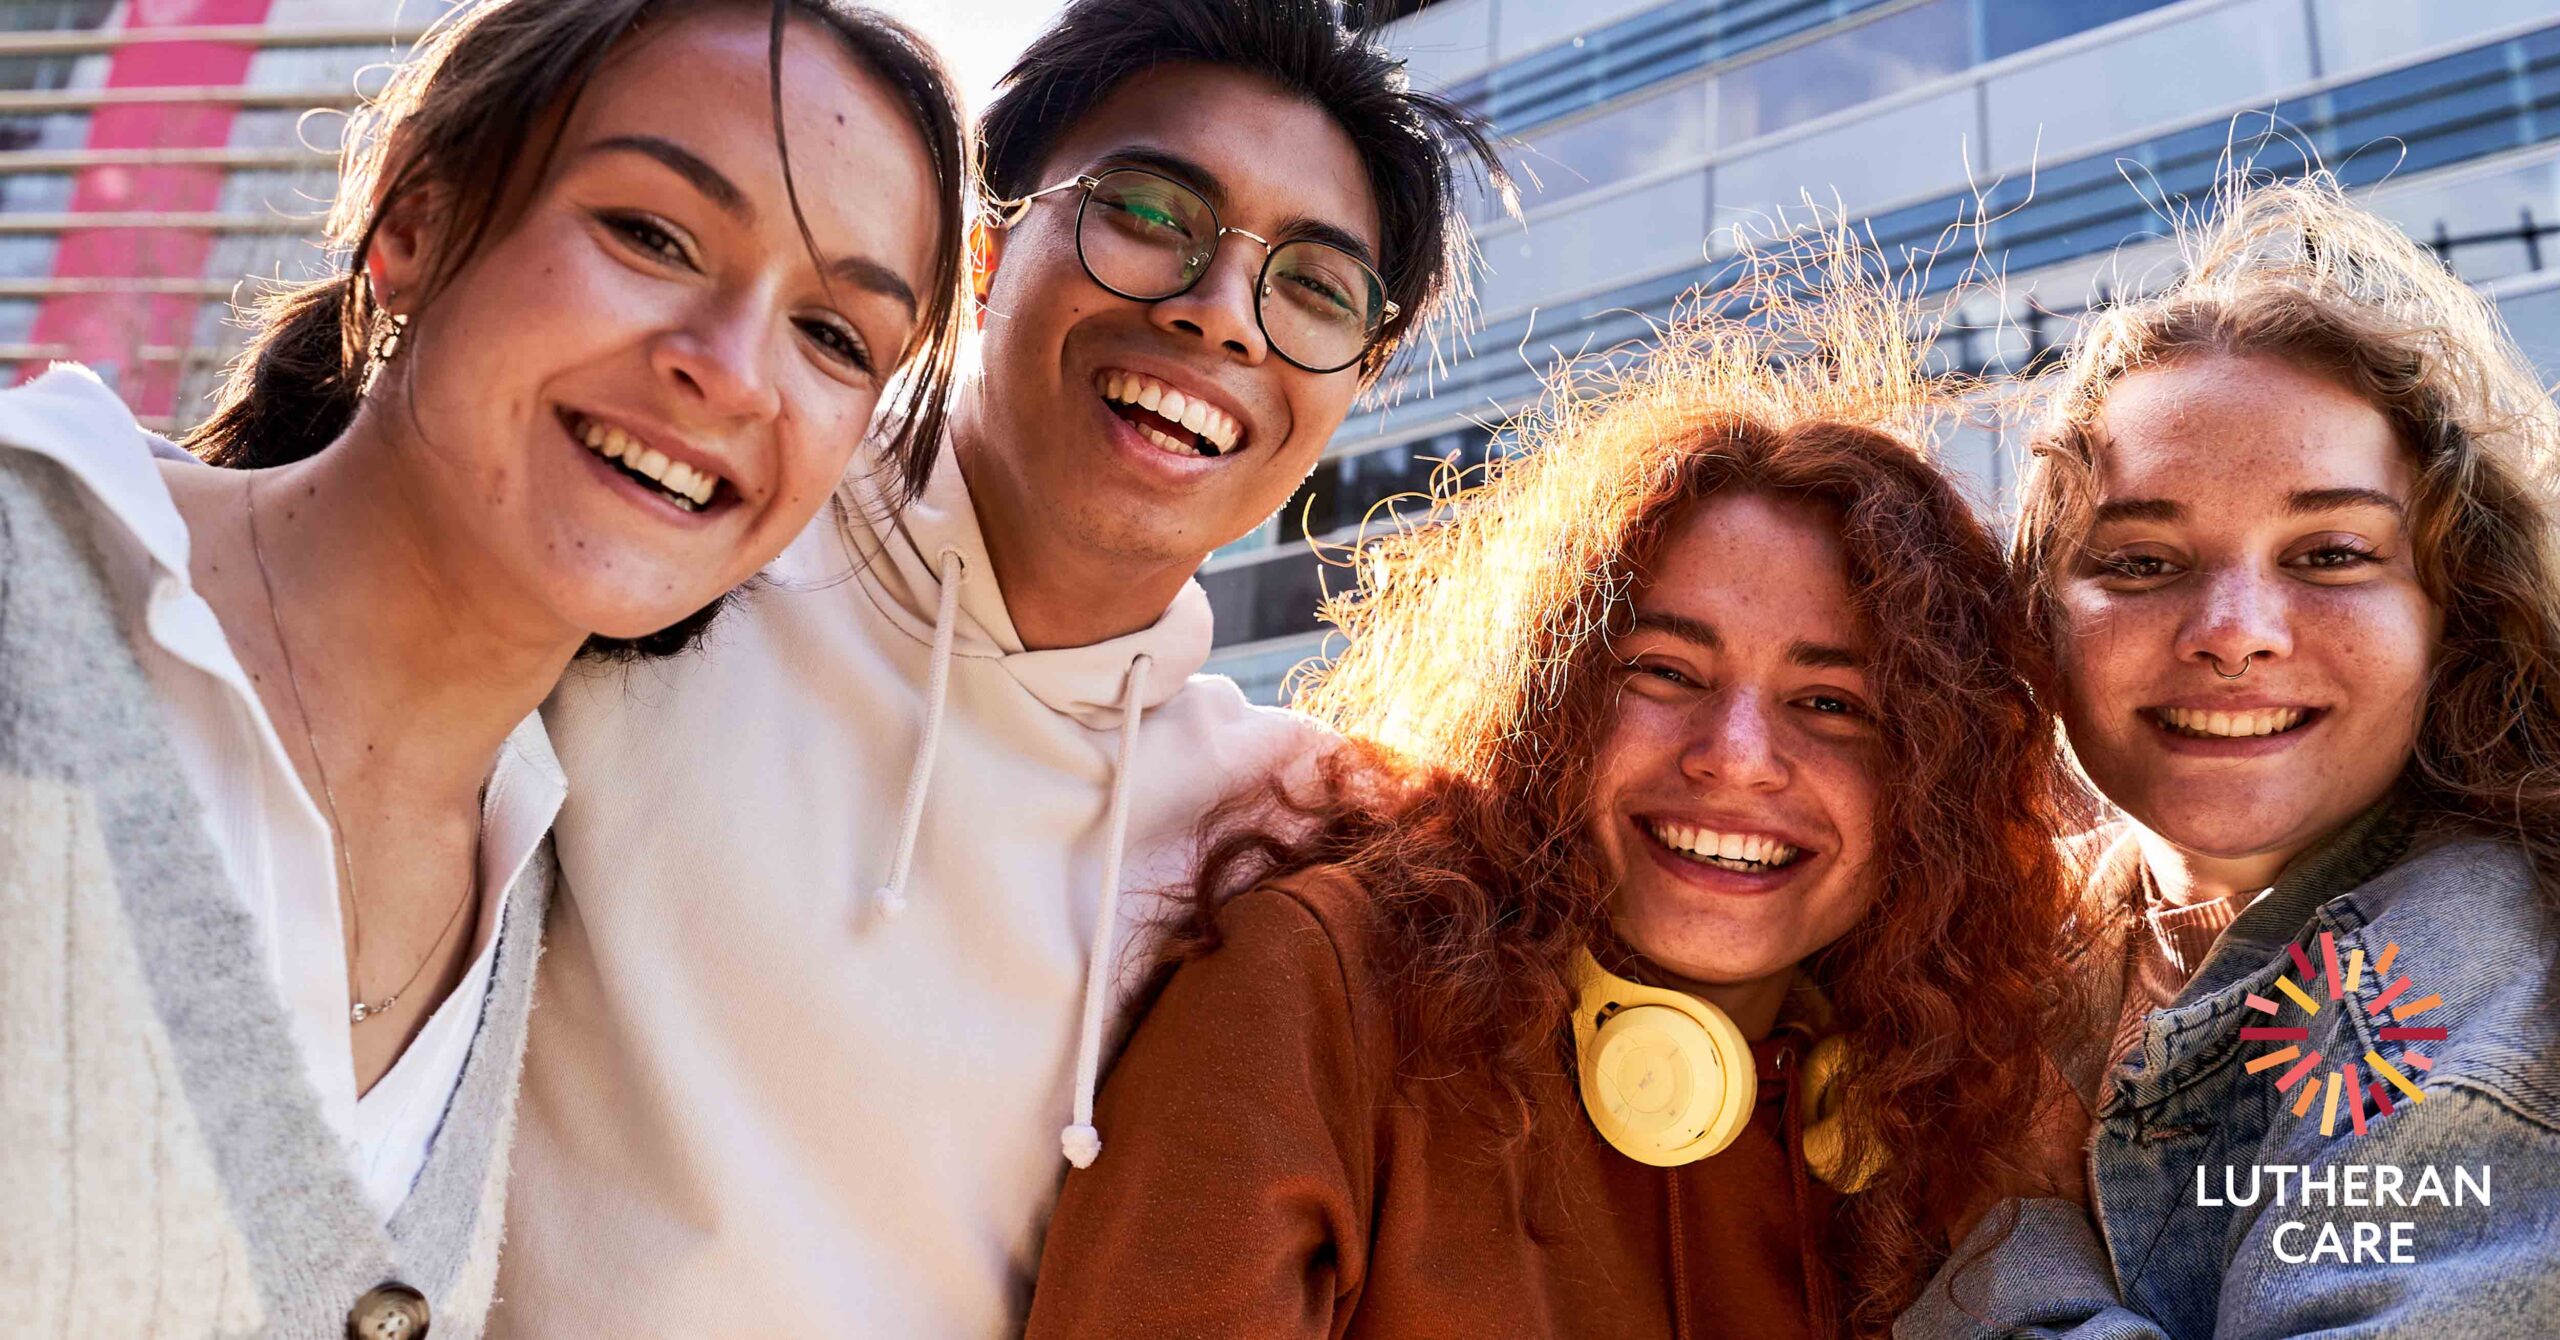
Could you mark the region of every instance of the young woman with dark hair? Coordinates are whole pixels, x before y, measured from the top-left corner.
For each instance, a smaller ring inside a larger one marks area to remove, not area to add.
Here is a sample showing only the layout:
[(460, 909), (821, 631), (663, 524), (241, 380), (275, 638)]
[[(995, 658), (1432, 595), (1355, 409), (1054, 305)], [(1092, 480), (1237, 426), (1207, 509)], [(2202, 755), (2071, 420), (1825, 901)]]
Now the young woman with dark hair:
[(216, 414), (180, 449), (145, 432), (95, 378), (66, 368), (0, 396), (0, 1180), (10, 1191), (0, 1304), (12, 1335), (477, 1335), (492, 1300), (518, 1067), (552, 864), (547, 835), (567, 785), (534, 710), (590, 637), (647, 638), (696, 614), (769, 561), (831, 496), (893, 373), (917, 377), (892, 436), (929, 435), (954, 334), (964, 154), (953, 100), (934, 57), (900, 26), (834, 0), (487, 0), (433, 31), (354, 126), (331, 232), (344, 268), (272, 302)]
[(1825, 1335), (1878, 1332), (1929, 1276), (1965, 1213), (1999, 1194), (2044, 1082), (2038, 1052), (2058, 998), (2046, 973), (2065, 904), (2054, 844), (2064, 797), (2048, 718), (2029, 693), (1998, 546), (1927, 451), (1952, 389), (1923, 375), (1909, 306), (1889, 291), (1837, 277), (1809, 304), (1776, 275), (1683, 324), (1614, 388), (1567, 384), (1492, 480), (1445, 499), (1439, 524), (1360, 549), (1360, 589), (1328, 607), (1350, 646), (1296, 701), (1367, 748), (1337, 760), (1319, 804), (1232, 808), (1219, 826), (1170, 975), (1109, 1078), (1096, 1118), (1109, 1152), (1067, 1179), (1034, 1297), (1032, 1336)]
[[(2116, 1003), (2104, 1063), (2073, 1075), (2097, 1113), (2086, 1158), (2089, 1207), (2031, 1200), (2016, 1231), (1984, 1260), (1969, 1246), (1900, 1329), (1906, 1336), (2517, 1335), (2546, 1331), (2560, 1299), (2560, 1035), (2560, 499), (2560, 415), (2486, 302), (2398, 228), (2318, 181), (2229, 188), (2209, 216), (2182, 225), (2185, 273), (2164, 291), (2097, 314), (2054, 379), (2014, 554), (2060, 668), (2060, 711), (2079, 765), (2125, 818), (2093, 844), (2082, 913), (2093, 955), (2076, 971)], [(2455, 1204), (2357, 1189), (2367, 1175), (2449, 1178), (2477, 1175), (2495, 1200)]]

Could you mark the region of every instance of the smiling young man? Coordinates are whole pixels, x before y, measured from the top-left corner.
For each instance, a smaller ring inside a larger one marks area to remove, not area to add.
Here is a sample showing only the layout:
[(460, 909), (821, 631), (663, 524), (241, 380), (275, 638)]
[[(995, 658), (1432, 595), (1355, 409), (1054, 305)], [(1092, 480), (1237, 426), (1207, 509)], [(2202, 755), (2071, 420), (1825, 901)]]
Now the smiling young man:
[(1196, 565), (1281, 506), (1414, 324), (1447, 306), (1463, 247), (1454, 204), (1461, 167), (1491, 164), (1481, 136), (1314, 0), (1086, 0), (1031, 45), (983, 121), (982, 360), (951, 407), (947, 449), (915, 462), (883, 458), (842, 515), (813, 527), (692, 658), (595, 674), (565, 688), (548, 712), (567, 771), (594, 780), (557, 829), (566, 888), (551, 933), (526, 1081), (500, 1333), (993, 1335), (1018, 1326), (1059, 1175), (1101, 1153), (1090, 1100), (1122, 989), (1145, 962), (1146, 891), (1186, 877), (1199, 818), (1223, 797), (1314, 756), (1330, 738), (1298, 716), (1252, 708), (1226, 680), (1194, 677), (1212, 642)]

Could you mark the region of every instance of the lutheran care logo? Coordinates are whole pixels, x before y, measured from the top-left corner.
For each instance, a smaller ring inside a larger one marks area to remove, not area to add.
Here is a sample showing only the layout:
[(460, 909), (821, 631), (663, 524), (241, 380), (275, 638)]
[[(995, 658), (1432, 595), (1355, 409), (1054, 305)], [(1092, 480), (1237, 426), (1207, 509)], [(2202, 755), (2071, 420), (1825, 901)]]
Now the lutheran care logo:
[[(2393, 1087), (2411, 1104), (2425, 1101), (2423, 1090), (2376, 1048), (2363, 1052), (2363, 1067), (2349, 1060), (2328, 1072), (2319, 1130), (2324, 1138), (2335, 1133), (2342, 1095), (2354, 1134), (2361, 1135), (2394, 1112)], [(2361, 947), (2353, 951), (2342, 974), (2333, 931), (2319, 937), (2323, 971), (2317, 973), (2302, 945), (2287, 946), (2303, 984), (2288, 975), (2277, 977), (2275, 987), (2308, 1017), (2317, 1016), (2328, 1002), (2347, 1010), (2367, 968)], [(2292, 1063), (2274, 1081), (2280, 1094), (2300, 1089), (2291, 1106), (2292, 1115), (2305, 1119), (2324, 1088), (2317, 1074), (2326, 1059), (2319, 1051), (2302, 1052), (2310, 1034), (2307, 1026), (2243, 1026), (2242, 1041), (2288, 1044), (2250, 1060), (2244, 1069), (2252, 1075)], [(2445, 1041), (2446, 1028), (2409, 1025), (2405, 1022), (2442, 1004), (2438, 992), (2402, 1003), (2413, 987), (2410, 977), (2402, 974), (2366, 1007), (2371, 1017), (2390, 1020), (2376, 1032), (2377, 1043), (2398, 1043), (2401, 1063), (2424, 1073), (2434, 1062), (2411, 1044)], [(2371, 965), (2377, 980), (2389, 976), (2400, 948), (2394, 941)], [(2252, 992), (2245, 1001), (2251, 1009), (2281, 1020), (2284, 1007)], [(2325, 1002), (2304, 989), (2325, 984)]]

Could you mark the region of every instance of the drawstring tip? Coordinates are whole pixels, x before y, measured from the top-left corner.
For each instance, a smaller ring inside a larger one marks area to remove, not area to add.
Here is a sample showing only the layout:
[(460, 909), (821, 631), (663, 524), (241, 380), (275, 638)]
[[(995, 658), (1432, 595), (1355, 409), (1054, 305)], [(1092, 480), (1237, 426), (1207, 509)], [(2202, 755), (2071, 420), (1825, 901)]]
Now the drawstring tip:
[(1098, 1130), (1090, 1124), (1077, 1124), (1066, 1127), (1062, 1132), (1062, 1147), (1066, 1159), (1077, 1169), (1089, 1168), (1098, 1156), (1101, 1146)]
[(872, 907), (882, 918), (895, 919), (907, 909), (907, 899), (904, 891), (893, 886), (884, 885), (874, 890), (871, 901)]

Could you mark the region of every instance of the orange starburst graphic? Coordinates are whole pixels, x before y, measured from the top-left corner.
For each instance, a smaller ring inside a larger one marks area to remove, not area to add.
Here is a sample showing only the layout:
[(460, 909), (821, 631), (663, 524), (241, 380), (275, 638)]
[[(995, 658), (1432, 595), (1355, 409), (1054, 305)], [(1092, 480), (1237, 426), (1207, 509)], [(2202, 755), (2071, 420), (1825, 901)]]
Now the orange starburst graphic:
[[(2362, 1069), (2352, 1060), (2328, 1072), (2319, 1130), (2324, 1137), (2334, 1135), (2342, 1096), (2355, 1134), (2360, 1135), (2395, 1110), (2392, 1091), (2395, 1087), (2410, 1103), (2424, 1102), (2425, 1094), (2409, 1075), (2381, 1054), (2378, 1048), (2364, 1051)], [(2244, 1026), (2242, 1041), (2287, 1044), (2250, 1060), (2244, 1068), (2252, 1075), (2291, 1063), (2275, 1081), (2278, 1092), (2298, 1092), (2290, 1111), (2305, 1119), (2324, 1088), (2316, 1074), (2325, 1059), (2318, 1050), (2303, 1052), (2310, 1036), (2308, 1026)], [(2326, 1003), (2304, 988), (2326, 985), (2325, 1001), (2343, 1003), (2360, 986), (2366, 967), (2362, 948), (2353, 950), (2342, 973), (2333, 932), (2323, 932), (2318, 940), (2323, 964), (2318, 972), (2302, 945), (2288, 946), (2301, 982), (2290, 975), (2277, 977), (2274, 987), (2307, 1017), (2318, 1016)], [(2408, 1044), (2445, 1041), (2447, 1029), (2405, 1022), (2442, 1004), (2438, 992), (2403, 1002), (2413, 985), (2406, 974), (2392, 981), (2367, 1008), (2370, 1015), (2391, 1020), (2376, 1032), (2376, 1042), (2398, 1042), (2401, 1062), (2421, 1073), (2432, 1068), (2432, 1060)], [(2252, 992), (2245, 1002), (2255, 1011), (2281, 1019), (2285, 1006)], [(2388, 976), (2400, 950), (2395, 941), (2371, 965), (2377, 979)]]

